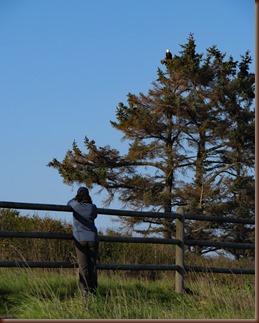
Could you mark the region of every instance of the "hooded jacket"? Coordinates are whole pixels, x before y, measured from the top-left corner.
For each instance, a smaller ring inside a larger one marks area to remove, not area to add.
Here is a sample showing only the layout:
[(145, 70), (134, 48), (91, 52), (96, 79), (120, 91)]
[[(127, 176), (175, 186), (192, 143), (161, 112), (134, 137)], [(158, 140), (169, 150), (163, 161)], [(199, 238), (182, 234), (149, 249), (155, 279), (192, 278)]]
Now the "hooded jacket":
[(79, 202), (74, 199), (72, 199), (66, 204), (71, 206), (73, 210), (73, 234), (74, 238), (78, 241), (86, 241), (97, 242), (99, 241), (98, 232), (94, 221), (97, 216), (97, 208), (95, 204)]

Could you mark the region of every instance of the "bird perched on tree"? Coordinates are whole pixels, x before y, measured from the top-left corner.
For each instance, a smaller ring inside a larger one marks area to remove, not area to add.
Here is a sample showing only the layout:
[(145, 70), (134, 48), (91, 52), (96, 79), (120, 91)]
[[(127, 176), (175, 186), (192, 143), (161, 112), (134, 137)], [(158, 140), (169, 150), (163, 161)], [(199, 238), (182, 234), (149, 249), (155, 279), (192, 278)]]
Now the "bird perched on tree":
[(168, 48), (166, 51), (166, 59), (172, 59), (172, 54)]

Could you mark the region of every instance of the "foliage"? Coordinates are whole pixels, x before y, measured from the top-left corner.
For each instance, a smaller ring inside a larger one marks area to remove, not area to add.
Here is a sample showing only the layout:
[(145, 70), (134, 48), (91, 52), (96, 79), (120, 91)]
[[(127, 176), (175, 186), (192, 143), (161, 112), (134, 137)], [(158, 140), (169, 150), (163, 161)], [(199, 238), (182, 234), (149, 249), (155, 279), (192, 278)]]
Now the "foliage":
[[(74, 253), (74, 247), (71, 241), (54, 239), (47, 239), (15, 238), (1, 238), (0, 251), (1, 258), (5, 260), (40, 261), (73, 261)], [(55, 220), (46, 215), (43, 219), (35, 214), (31, 216), (22, 216), (17, 210), (0, 209), (0, 231), (27, 232), (37, 232), (60, 233), (72, 233), (71, 225), (65, 222), (59, 220)]]
[[(111, 121), (112, 126), (123, 133), (123, 139), (129, 142), (128, 152), (123, 157), (119, 151), (108, 146), (97, 147), (94, 140), (85, 139), (86, 152), (82, 152), (75, 141), (61, 162), (54, 158), (48, 165), (57, 169), (66, 184), (82, 183), (90, 187), (97, 185), (108, 192), (107, 204), (116, 196), (126, 206), (131, 208), (170, 212), (184, 206), (187, 213), (245, 217), (250, 218), (254, 217), (255, 202), (254, 189), (255, 184), (254, 167), (255, 122), (254, 99), (255, 74), (248, 72), (251, 59), (248, 50), (241, 58), (239, 62), (234, 60), (232, 56), (228, 58), (214, 45), (207, 49), (205, 55), (197, 53), (195, 39), (191, 33), (186, 44), (181, 45), (180, 55), (173, 55), (172, 59), (165, 59), (161, 61), (163, 68), (158, 68), (158, 77), (147, 94), (128, 94), (128, 105), (119, 102), (116, 115), (118, 121)], [(190, 225), (186, 234), (198, 239), (202, 236), (208, 239), (220, 235), (221, 239), (238, 242), (245, 237), (249, 241), (254, 239), (245, 226), (241, 231), (235, 226), (218, 225), (209, 229)], [(138, 223), (147, 223), (148, 227), (142, 230), (142, 234), (162, 233), (165, 238), (175, 237), (175, 225), (166, 219), (134, 218), (121, 220), (124, 227), (135, 228)]]

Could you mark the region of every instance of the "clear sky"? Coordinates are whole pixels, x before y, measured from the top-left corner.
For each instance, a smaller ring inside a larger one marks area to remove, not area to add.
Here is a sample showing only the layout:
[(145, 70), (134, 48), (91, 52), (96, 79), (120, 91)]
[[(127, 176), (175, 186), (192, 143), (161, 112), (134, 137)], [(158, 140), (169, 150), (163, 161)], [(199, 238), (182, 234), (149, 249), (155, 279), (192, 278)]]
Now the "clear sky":
[[(61, 161), (74, 140), (78, 143), (80, 149), (84, 150), (83, 141), (86, 134), (89, 139), (94, 139), (99, 147), (108, 144), (124, 153), (128, 144), (121, 142), (122, 134), (110, 126), (110, 120), (116, 120), (115, 113), (119, 102), (127, 103), (127, 93), (146, 93), (157, 76), (157, 68), (161, 66), (160, 60), (164, 58), (167, 47), (174, 53), (179, 52), (181, 44), (185, 44), (190, 33), (194, 34), (198, 52), (205, 52), (207, 48), (215, 44), (222, 51), (238, 60), (249, 49), (253, 58), (252, 70), (255, 70), (255, 0), (249, 0), (115, 0), (0, 0), (0, 146), (0, 201), (7, 201), (54, 204), (66, 204), (68, 200), (74, 196), (77, 187), (66, 186), (57, 171), (45, 165), (55, 157)], [(108, 217), (100, 215), (97, 220), (98, 227), (104, 230), (108, 227), (113, 227)], [(95, 203), (101, 208), (103, 196), (94, 191), (90, 192)], [(50, 216), (71, 220), (70, 213), (63, 215), (57, 213)], [(115, 201), (109, 208), (122, 208)]]

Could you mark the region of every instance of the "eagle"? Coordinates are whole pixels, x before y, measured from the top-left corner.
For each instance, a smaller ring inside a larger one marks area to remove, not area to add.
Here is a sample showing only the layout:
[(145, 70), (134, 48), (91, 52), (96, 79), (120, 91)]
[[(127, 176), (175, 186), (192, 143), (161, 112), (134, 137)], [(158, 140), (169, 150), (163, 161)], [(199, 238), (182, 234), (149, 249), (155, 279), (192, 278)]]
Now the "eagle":
[(172, 59), (172, 54), (168, 48), (166, 51), (166, 59)]

